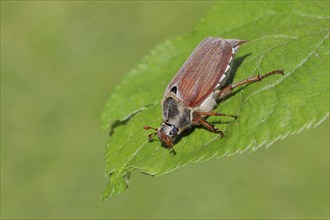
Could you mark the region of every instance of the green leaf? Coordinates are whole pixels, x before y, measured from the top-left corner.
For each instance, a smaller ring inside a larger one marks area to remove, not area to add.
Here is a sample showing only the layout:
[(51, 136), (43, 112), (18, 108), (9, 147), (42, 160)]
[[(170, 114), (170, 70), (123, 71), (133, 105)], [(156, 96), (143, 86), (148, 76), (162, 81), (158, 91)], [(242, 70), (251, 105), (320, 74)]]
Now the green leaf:
[[(314, 127), (327, 118), (329, 114), (329, 3), (325, 1), (312, 3), (288, 2), (223, 2), (216, 4), (208, 14), (198, 24), (190, 36), (173, 38), (159, 45), (148, 55), (127, 75), (110, 96), (102, 116), (103, 128), (111, 130), (106, 151), (106, 173), (110, 178), (103, 195), (104, 199), (124, 191), (127, 187), (130, 172), (134, 170), (157, 176), (171, 172), (190, 163), (195, 163), (247, 151), (253, 151), (263, 146), (267, 147), (278, 140), (307, 128)], [(229, 123), (219, 123), (219, 118), (211, 117), (207, 120), (226, 133), (224, 139), (201, 128), (194, 128), (183, 135), (174, 147), (177, 154), (172, 154), (157, 141), (147, 142), (147, 136), (150, 132), (143, 129), (143, 125), (158, 126), (161, 122), (160, 102), (166, 86), (195, 47), (207, 36), (220, 36), (224, 38), (236, 38), (249, 40), (248, 44), (242, 45), (238, 52), (234, 68), (235, 75), (234, 83), (252, 76), (278, 69), (284, 70), (285, 76), (277, 75), (235, 90), (234, 95), (220, 103), (216, 110), (224, 113), (240, 115), (238, 121), (221, 117), (220, 121)]]

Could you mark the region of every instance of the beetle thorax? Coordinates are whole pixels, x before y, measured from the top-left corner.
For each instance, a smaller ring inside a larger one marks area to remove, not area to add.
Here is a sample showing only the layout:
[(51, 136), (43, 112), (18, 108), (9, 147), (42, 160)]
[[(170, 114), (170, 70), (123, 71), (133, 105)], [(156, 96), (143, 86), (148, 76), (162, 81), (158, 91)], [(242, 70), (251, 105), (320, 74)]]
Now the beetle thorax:
[(169, 94), (163, 99), (162, 104), (162, 108), (163, 122), (173, 126), (177, 128), (178, 134), (183, 130), (190, 125), (191, 125), (192, 120), (192, 116), (191, 112), (193, 112), (179, 100), (175, 95)]

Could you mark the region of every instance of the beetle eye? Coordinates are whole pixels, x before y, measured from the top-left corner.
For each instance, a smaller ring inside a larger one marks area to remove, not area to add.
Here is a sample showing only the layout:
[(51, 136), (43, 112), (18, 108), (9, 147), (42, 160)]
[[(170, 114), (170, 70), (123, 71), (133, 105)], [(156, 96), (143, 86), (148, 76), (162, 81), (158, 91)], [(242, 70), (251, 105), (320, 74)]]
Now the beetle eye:
[(169, 132), (169, 136), (173, 136), (171, 137), (176, 136), (177, 136), (177, 128), (175, 126), (171, 126), (171, 131)]

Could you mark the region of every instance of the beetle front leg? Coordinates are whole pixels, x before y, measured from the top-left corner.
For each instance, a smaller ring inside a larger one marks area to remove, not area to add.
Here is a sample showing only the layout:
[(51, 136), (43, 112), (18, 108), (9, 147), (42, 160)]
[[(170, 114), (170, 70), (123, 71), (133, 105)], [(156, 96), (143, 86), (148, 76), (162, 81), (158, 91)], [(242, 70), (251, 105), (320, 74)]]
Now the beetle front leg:
[(151, 129), (157, 131), (148, 135), (148, 141), (150, 142), (151, 141), (153, 136), (156, 135), (157, 135), (158, 131), (157, 133), (158, 129), (156, 128), (155, 128), (148, 126), (146, 126), (142, 127), (146, 130), (147, 130)]
[(285, 75), (283, 74), (285, 73), (281, 70), (274, 70), (274, 71), (261, 75), (259, 75), (255, 77), (250, 78), (234, 84), (230, 84), (230, 85), (221, 90), (218, 96), (218, 99), (220, 99), (224, 98), (230, 94), (233, 89), (239, 86), (246, 84), (255, 82), (260, 81), (265, 78), (272, 75), (277, 74)]
[(221, 138), (225, 137), (224, 136), (224, 133), (220, 130), (216, 129), (213, 125), (210, 124), (206, 121), (201, 118), (198, 114), (199, 113), (197, 113), (193, 120), (193, 123), (197, 125), (202, 125), (208, 130), (211, 132), (218, 134), (220, 134)]

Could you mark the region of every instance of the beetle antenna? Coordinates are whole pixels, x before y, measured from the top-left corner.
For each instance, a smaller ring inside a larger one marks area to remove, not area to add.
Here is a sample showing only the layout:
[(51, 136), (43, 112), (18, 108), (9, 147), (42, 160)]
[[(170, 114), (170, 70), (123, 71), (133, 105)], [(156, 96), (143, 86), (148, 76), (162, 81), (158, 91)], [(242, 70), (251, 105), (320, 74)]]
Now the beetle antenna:
[(146, 130), (152, 129), (153, 130), (158, 131), (158, 129), (153, 127), (147, 126), (142, 127)]
[(250, 42), (247, 40), (242, 40), (238, 42), (236, 46), (240, 46), (242, 44)]

